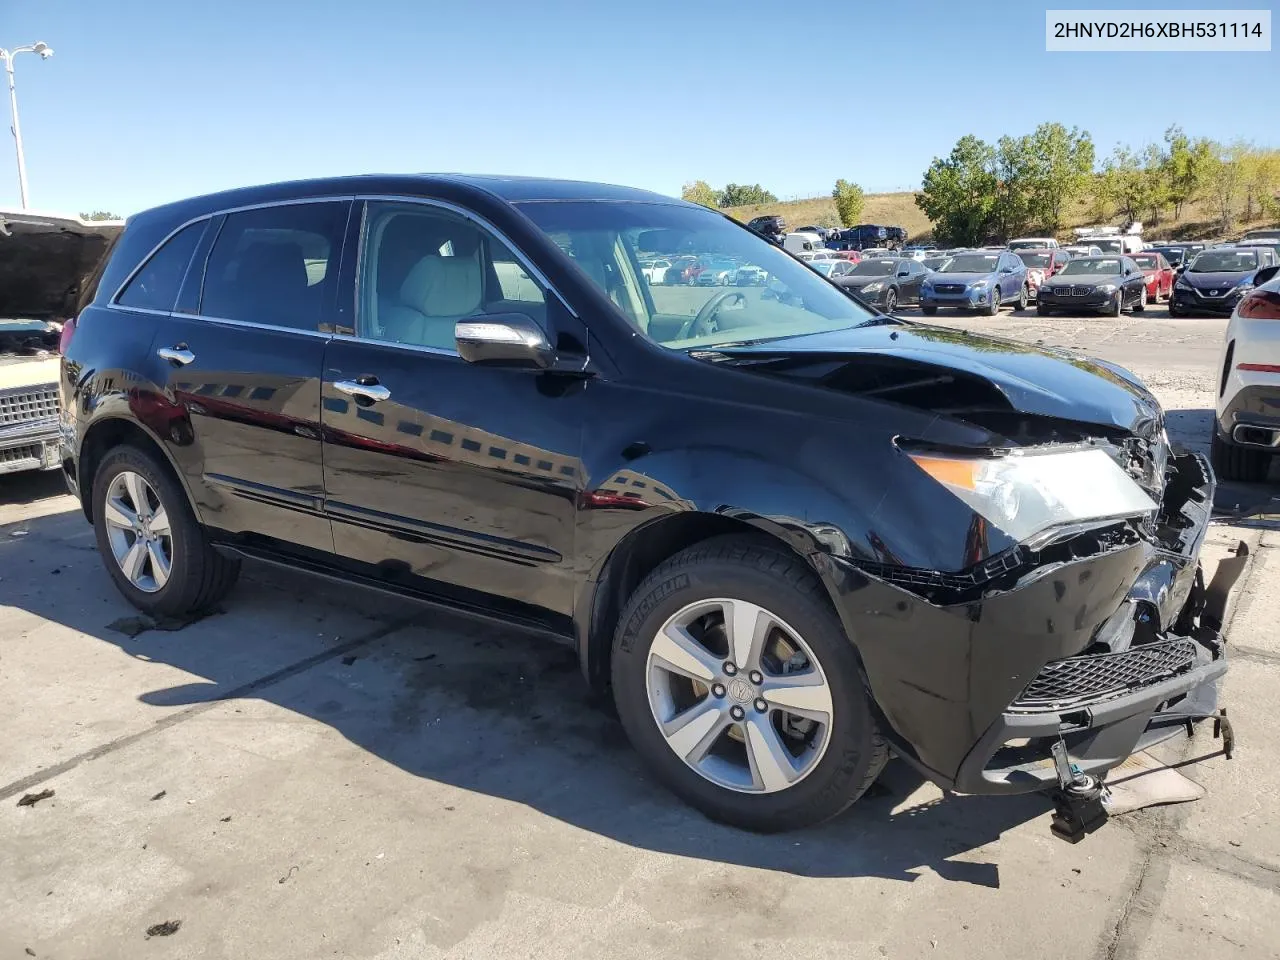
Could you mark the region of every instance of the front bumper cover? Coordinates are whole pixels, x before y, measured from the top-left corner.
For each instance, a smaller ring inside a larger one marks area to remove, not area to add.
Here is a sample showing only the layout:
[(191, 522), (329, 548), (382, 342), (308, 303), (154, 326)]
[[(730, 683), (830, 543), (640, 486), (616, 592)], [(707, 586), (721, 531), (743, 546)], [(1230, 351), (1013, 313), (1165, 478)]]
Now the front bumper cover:
[[(1061, 736), (1072, 760), (1083, 772), (1103, 773), (1140, 749), (1181, 729), (1189, 717), (1210, 714), (1216, 704), (1216, 680), (1227, 668), (1223, 653), (1206, 595), (1224, 596), (1231, 586), (1204, 589), (1197, 560), (1207, 528), (1215, 483), (1208, 462), (1196, 453), (1172, 456), (1157, 536), (1031, 570), (1008, 589), (989, 591), (976, 601), (949, 605), (931, 603), (912, 591), (843, 562), (837, 588), (839, 613), (858, 650), (883, 723), (898, 753), (943, 787), (967, 793), (1020, 793), (1057, 786), (1050, 748)], [(1099, 689), (1073, 689), (1062, 702), (1028, 699), (1028, 691), (1038, 679), (1096, 657), (1099, 641), (1117, 637), (1128, 626), (1133, 644), (1111, 647), (1132, 650), (1185, 639), (1180, 660), (1157, 669), (1131, 673), (1119, 684), (1112, 672), (1098, 671)]]

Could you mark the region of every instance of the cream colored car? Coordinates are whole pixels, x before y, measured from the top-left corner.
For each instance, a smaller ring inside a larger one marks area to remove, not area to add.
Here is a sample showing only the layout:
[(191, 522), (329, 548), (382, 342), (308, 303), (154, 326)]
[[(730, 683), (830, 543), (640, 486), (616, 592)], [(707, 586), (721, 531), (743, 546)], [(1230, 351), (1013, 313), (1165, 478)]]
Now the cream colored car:
[(58, 345), (63, 324), (75, 315), (80, 294), (122, 228), (122, 221), (85, 221), (80, 218), (23, 211), (0, 211), (0, 475), (31, 470), (48, 470), (60, 467), (59, 430), (59, 370)]

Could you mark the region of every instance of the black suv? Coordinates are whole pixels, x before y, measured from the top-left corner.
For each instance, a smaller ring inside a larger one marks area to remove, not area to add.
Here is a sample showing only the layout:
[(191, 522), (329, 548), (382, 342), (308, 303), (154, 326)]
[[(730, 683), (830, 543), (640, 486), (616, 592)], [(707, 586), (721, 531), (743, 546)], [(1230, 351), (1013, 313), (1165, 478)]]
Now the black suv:
[[(245, 557), (312, 571), (549, 634), (575, 648), (588, 681), (611, 691), (629, 738), (664, 783), (712, 817), (760, 831), (790, 828), (831, 817), (868, 789), (892, 750), (938, 783), (963, 792), (1010, 793), (1056, 786), (1048, 751), (1061, 741), (1079, 770), (1101, 772), (1212, 708), (1214, 679), (1226, 669), (1215, 630), (1220, 583), (1205, 592), (1196, 571), (1215, 483), (1203, 457), (1168, 447), (1160, 406), (1132, 374), (1072, 356), (893, 319), (861, 305), (800, 261), (714, 211), (642, 191), (559, 181), (445, 175), (344, 178), (250, 188), (176, 203), (131, 217), (64, 343), (61, 381), (63, 469), (85, 508), (108, 572), (131, 603), (154, 615), (187, 616), (225, 597)], [(650, 263), (679, 256), (727, 259), (769, 278), (763, 286), (670, 286), (647, 282), (640, 254)]]

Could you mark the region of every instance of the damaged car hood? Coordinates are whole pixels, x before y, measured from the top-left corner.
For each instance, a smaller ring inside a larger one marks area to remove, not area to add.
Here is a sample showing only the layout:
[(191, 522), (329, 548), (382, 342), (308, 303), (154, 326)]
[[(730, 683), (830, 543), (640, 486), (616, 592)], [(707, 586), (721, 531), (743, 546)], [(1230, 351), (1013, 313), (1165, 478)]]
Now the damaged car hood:
[(1113, 364), (1024, 343), (972, 334), (961, 330), (894, 320), (829, 332), (752, 343), (728, 344), (700, 353), (706, 358), (751, 369), (811, 379), (823, 386), (891, 402), (901, 402), (963, 419), (968, 415), (997, 410), (1002, 401), (1010, 412), (1092, 424), (1153, 440), (1163, 428), (1163, 417), (1158, 402), (1135, 375)]

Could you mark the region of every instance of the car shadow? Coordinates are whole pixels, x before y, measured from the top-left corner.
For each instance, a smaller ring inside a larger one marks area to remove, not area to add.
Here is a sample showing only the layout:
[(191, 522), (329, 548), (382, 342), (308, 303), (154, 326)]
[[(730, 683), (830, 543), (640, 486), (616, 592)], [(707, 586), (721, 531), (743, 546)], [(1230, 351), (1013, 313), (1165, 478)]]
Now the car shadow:
[[(1219, 479), (1214, 499), (1214, 517), (1220, 521), (1228, 521), (1237, 526), (1270, 529), (1280, 529), (1280, 456), (1273, 458), (1270, 472), (1265, 483), (1251, 483)], [(1174, 408), (1166, 411), (1166, 425), (1171, 441), (1209, 457), (1210, 441), (1214, 431), (1215, 411), (1210, 408)]]
[(0, 505), (9, 504), (26, 504), (63, 495), (68, 491), (60, 471), (26, 471), (0, 476)]
[[(863, 801), (825, 825), (780, 835), (756, 835), (708, 821), (653, 782), (631, 749), (609, 702), (588, 692), (573, 651), (550, 642), (353, 588), (341, 591), (290, 571), (249, 565), (223, 612), (177, 630), (138, 629), (93, 551), (91, 530), (76, 510), (26, 520), (21, 538), (0, 526), (0, 568), (17, 575), (0, 577), (0, 605), (16, 606), (116, 647), (136, 659), (172, 665), (201, 680), (144, 692), (137, 699), (158, 709), (253, 697), (327, 725), (361, 749), (414, 775), (523, 804), (579, 828), (640, 848), (811, 877), (879, 877), (909, 882), (929, 871), (944, 879), (995, 888), (1000, 884), (999, 866), (982, 850), (1006, 831), (1039, 817), (1048, 829), (1049, 800), (1038, 795), (1001, 798), (946, 795), (895, 759)], [(338, 646), (315, 635), (321, 613), (339, 604), (343, 611), (358, 610), (384, 626), (376, 640)], [(267, 649), (256, 626), (292, 603), (315, 613), (294, 630), (296, 669), (280, 668), (279, 654)], [(54, 585), (43, 575), (68, 557), (75, 562)], [(74, 586), (84, 602), (69, 603), (64, 588)]]

